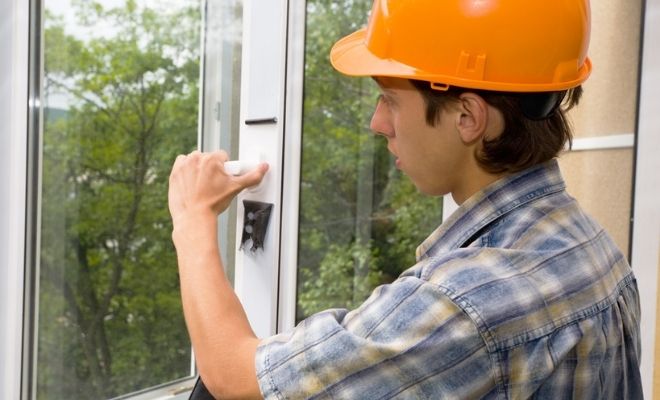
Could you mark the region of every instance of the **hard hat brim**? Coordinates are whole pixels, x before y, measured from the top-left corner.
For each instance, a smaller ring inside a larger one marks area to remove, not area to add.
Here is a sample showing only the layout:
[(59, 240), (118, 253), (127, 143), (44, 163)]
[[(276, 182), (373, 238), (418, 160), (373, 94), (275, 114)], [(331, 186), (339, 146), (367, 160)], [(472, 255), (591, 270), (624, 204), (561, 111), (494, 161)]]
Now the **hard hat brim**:
[(423, 80), (436, 83), (468, 88), (502, 91), (523, 92), (539, 92), (563, 90), (577, 86), (586, 80), (590, 74), (592, 69), (591, 59), (586, 57), (576, 79), (568, 80), (562, 82), (516, 83), (499, 82), (479, 80), (463, 79), (452, 76), (440, 75), (421, 70), (391, 59), (380, 58), (371, 52), (367, 46), (367, 28), (363, 28), (337, 41), (331, 50), (330, 55), (331, 64), (337, 71), (350, 76), (383, 76)]
[(337, 41), (330, 51), (330, 60), (333, 67), (340, 72), (346, 75), (353, 76), (387, 76), (407, 78), (415, 76), (419, 76), (420, 72), (416, 69), (396, 61), (389, 59), (381, 59), (369, 51), (366, 44), (366, 37), (367, 29), (363, 28)]

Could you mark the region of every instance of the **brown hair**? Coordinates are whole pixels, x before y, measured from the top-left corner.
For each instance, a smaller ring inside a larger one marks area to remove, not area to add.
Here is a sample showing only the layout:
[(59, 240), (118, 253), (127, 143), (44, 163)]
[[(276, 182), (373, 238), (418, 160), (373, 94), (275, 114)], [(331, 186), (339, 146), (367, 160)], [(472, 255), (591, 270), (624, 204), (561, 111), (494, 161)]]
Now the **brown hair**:
[(582, 94), (582, 86), (560, 92), (538, 93), (522, 93), (500, 92), (451, 87), (446, 91), (432, 89), (429, 82), (416, 80), (410, 81), (422, 95), (426, 104), (426, 120), (429, 125), (434, 126), (437, 122), (441, 111), (458, 100), (460, 95), (465, 92), (473, 92), (482, 97), (486, 102), (500, 111), (504, 118), (505, 129), (500, 136), (491, 140), (484, 140), (481, 153), (476, 154), (477, 161), (484, 169), (492, 173), (516, 172), (547, 161), (557, 156), (567, 142), (572, 145), (572, 130), (566, 112), (577, 105)]

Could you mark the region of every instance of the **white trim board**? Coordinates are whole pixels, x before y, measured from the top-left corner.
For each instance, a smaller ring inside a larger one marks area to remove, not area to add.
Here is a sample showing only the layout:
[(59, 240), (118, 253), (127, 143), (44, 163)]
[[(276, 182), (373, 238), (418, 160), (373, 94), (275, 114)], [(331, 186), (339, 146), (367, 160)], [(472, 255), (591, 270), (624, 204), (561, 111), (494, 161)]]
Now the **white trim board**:
[(622, 134), (582, 138), (575, 138), (569, 151), (603, 150), (604, 149), (632, 148), (634, 146), (635, 136), (633, 133), (626, 133)]

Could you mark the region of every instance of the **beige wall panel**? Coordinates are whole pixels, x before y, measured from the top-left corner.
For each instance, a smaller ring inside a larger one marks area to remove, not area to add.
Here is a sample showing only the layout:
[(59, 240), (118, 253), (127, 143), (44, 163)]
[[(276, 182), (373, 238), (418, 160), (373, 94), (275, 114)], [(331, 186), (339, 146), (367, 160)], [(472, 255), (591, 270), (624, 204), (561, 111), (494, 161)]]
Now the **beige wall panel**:
[(599, 150), (572, 152), (564, 153), (559, 159), (561, 169), (567, 185), (567, 191), (576, 198), (585, 210), (600, 223), (613, 238), (621, 250), (628, 256), (631, 208), (632, 173), (633, 149), (614, 149), (612, 150)]
[(636, 116), (639, 53), (640, 49), (640, 23), (642, 0), (591, 0), (592, 20), (591, 41), (589, 53), (594, 65), (592, 75), (584, 85), (585, 93), (579, 107), (571, 112), (576, 137), (590, 137), (634, 132)]

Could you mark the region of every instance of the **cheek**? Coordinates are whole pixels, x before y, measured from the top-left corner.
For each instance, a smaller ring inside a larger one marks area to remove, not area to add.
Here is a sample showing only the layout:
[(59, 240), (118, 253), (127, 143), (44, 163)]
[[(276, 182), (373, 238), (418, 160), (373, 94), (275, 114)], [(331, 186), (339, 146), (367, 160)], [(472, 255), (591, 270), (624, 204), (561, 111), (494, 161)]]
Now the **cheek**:
[(417, 170), (428, 180), (442, 180), (448, 175), (453, 174), (459, 166), (464, 153), (462, 149), (451, 136), (451, 132), (433, 128), (420, 128), (419, 135), (415, 138), (414, 142), (408, 144), (407, 148), (409, 159), (413, 159)]

